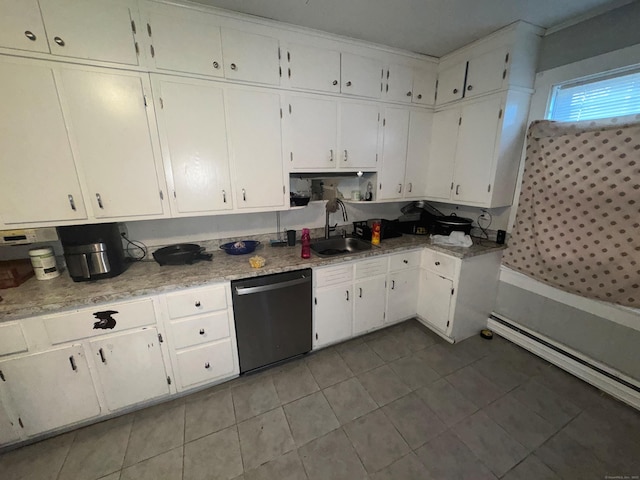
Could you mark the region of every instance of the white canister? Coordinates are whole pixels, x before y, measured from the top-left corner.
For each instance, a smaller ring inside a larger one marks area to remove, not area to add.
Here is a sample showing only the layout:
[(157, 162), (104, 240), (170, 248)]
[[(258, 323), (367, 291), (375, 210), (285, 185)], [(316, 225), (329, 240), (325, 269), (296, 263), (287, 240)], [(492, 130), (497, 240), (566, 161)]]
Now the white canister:
[(355, 201), (360, 201), (361, 199), (361, 193), (359, 190), (355, 190), (351, 192), (351, 199)]
[(30, 259), (35, 272), (35, 275), (38, 280), (46, 280), (55, 278), (59, 276), (59, 270), (58, 270), (55, 256), (51, 247), (33, 249), (29, 250)]

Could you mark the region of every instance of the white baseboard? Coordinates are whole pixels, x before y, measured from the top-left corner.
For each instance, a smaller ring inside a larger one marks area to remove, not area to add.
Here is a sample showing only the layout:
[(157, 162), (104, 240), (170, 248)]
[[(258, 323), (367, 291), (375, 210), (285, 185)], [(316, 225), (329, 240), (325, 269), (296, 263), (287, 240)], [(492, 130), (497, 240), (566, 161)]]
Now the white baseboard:
[[(621, 383), (567, 356), (512, 329), (489, 317), (487, 327), (501, 336), (522, 347), (590, 384), (633, 407), (640, 410), (640, 392), (628, 387)], [(548, 343), (557, 347), (582, 360), (635, 386), (640, 387), (637, 381), (611, 368), (585, 356), (538, 333), (530, 330), (509, 319), (499, 317), (520, 329), (533, 335)]]

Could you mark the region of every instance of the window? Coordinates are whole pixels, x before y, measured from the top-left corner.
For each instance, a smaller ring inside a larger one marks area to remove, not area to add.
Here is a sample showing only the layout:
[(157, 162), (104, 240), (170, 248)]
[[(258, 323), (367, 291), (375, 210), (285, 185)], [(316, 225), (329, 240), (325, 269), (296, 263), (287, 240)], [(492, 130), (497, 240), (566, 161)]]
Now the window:
[(572, 122), (630, 115), (640, 113), (640, 67), (631, 71), (617, 72), (578, 80), (555, 86), (552, 92), (551, 100), (547, 114), (547, 119)]

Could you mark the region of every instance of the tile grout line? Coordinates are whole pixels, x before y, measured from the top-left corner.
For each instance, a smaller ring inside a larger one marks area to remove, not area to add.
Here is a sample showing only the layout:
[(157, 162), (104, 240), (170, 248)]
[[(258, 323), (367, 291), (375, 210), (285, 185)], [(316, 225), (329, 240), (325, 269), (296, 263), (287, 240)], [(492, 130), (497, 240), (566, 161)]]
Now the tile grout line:
[(74, 431), (73, 439), (70, 444), (66, 454), (58, 472), (57, 473), (55, 479), (59, 479), (70, 453), (72, 448), (75, 443), (77, 436), (77, 431)]

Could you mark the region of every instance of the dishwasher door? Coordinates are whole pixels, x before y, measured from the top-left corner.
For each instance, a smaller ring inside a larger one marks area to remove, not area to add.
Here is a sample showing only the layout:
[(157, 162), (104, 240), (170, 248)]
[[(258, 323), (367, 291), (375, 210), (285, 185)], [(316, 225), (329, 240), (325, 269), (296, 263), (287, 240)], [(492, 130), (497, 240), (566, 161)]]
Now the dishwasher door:
[(301, 270), (234, 281), (231, 282), (235, 323), (239, 354), (240, 374), (310, 351), (312, 347), (312, 269)]

